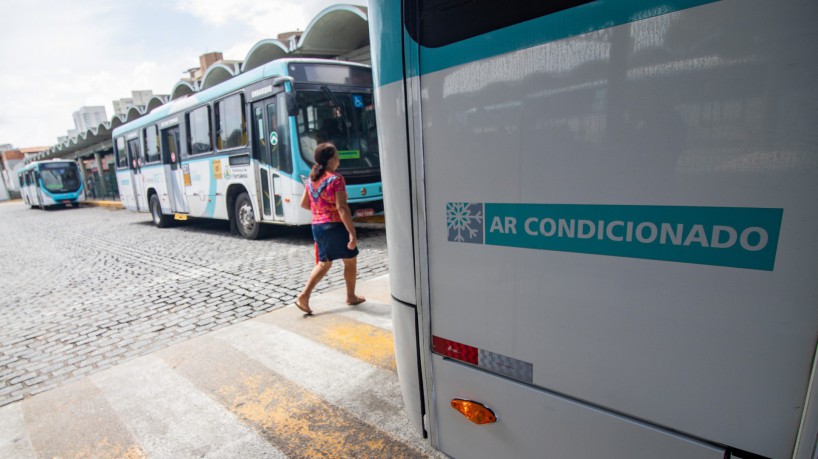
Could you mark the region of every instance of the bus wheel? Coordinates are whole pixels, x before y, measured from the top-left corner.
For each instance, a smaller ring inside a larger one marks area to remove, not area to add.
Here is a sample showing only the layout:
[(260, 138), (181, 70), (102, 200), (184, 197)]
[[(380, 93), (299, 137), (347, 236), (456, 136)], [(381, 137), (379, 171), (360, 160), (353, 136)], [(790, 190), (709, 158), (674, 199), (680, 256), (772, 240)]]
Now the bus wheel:
[(246, 192), (243, 192), (237, 197), (234, 208), (234, 218), (238, 229), (241, 236), (247, 239), (257, 239), (261, 234), (260, 228), (261, 224), (256, 221), (251, 200)]
[(153, 222), (158, 228), (164, 228), (169, 226), (172, 221), (170, 216), (163, 214), (161, 208), (160, 202), (158, 196), (155, 194), (151, 195), (149, 204)]

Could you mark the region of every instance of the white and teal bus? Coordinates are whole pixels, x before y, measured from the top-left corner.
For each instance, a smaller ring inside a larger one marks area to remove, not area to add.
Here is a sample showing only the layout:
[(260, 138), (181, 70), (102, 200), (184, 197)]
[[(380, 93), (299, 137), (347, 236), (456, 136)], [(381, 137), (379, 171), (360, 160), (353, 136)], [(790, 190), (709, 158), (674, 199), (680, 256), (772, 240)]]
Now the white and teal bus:
[(74, 160), (55, 160), (29, 162), (18, 173), (18, 180), (22, 199), (25, 203), (33, 208), (38, 207), (42, 209), (68, 205), (76, 206), (86, 200), (85, 188), (79, 166)]
[(811, 0), (595, 0), (475, 2), (372, 0), (369, 13), (385, 201), (395, 339), (400, 381), (409, 417), (435, 447), (455, 458), (817, 458), (818, 418), (815, 375), (818, 338), (818, 168), (818, 2)]
[(150, 114), (116, 128), (113, 133), (116, 156), (116, 171), (121, 200), (127, 209), (151, 213), (154, 223), (163, 228), (176, 219), (184, 220), (190, 217), (230, 220), (232, 229), (246, 238), (255, 239), (261, 235), (262, 224), (309, 225), (312, 216), (298, 205), (312, 164), (314, 147), (320, 142), (331, 141), (338, 147), (341, 158), (340, 172), (346, 179), (350, 206), (355, 217), (369, 216), (383, 212), (379, 157), (370, 68), (359, 64), (319, 59), (282, 59), (265, 64), (210, 88), (154, 109)]

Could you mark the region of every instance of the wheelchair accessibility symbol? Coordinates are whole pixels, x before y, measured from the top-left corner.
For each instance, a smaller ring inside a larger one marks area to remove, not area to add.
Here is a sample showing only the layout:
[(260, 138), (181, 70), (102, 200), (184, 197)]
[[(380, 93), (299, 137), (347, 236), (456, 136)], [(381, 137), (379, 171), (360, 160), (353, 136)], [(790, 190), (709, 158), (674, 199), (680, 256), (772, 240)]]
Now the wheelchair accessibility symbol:
[(354, 95), (352, 96), (354, 107), (357, 108), (361, 109), (365, 107), (364, 106), (363, 97), (360, 95)]

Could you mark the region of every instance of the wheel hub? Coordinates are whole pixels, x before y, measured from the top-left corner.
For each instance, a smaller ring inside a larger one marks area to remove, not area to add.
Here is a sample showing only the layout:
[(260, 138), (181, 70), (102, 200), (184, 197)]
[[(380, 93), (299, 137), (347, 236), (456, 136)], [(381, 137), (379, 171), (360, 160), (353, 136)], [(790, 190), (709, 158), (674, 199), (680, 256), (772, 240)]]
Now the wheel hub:
[(239, 209), (239, 222), (241, 225), (247, 232), (252, 231), (255, 225), (255, 221), (252, 206), (248, 203), (243, 203)]

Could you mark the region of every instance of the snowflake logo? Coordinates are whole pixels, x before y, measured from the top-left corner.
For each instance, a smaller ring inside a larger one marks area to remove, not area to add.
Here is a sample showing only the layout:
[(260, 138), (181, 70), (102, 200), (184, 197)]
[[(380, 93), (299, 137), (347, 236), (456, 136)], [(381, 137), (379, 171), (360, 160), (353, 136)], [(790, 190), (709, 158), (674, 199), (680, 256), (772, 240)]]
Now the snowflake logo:
[(448, 236), (448, 241), (459, 242), (476, 243), (483, 244), (483, 203), (447, 203), (446, 209)]

